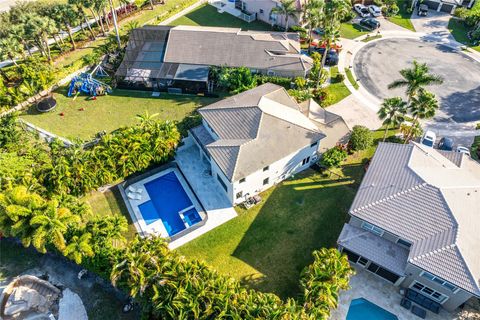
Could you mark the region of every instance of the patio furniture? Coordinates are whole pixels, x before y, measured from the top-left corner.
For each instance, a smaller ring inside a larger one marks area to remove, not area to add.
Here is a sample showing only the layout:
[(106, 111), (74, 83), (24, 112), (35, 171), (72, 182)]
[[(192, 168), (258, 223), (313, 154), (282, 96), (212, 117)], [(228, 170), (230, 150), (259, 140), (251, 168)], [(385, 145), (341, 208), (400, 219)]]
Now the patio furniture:
[(259, 195), (256, 195), (252, 197), (255, 204), (256, 204), (260, 203), (262, 199)]
[(425, 309), (418, 307), (414, 305), (411, 310), (412, 313), (421, 318), (424, 319), (426, 318), (426, 315), (427, 313)]
[(430, 311), (431, 311), (437, 314), (439, 313), (441, 306), (440, 304), (427, 297), (416, 291), (411, 289), (407, 289), (407, 291), (405, 297), (406, 298), (415, 303)]
[(255, 205), (255, 201), (254, 203), (253, 198), (249, 197), (251, 198), (249, 198), (245, 201), (243, 203), (243, 207), (244, 205), (245, 209), (249, 209)]
[(401, 306), (408, 310), (410, 310), (411, 306), (412, 306), (412, 302), (409, 300), (405, 298), (402, 298), (402, 299), (400, 303)]

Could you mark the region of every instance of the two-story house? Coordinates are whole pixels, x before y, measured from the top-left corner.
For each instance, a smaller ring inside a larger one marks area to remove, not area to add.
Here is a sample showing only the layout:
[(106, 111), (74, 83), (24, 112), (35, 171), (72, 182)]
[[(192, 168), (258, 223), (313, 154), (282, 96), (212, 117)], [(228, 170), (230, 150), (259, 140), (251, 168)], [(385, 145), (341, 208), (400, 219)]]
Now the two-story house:
[(202, 117), (202, 124), (190, 130), (190, 135), (200, 151), (204, 159), (209, 160), (211, 167), (211, 174), (218, 182), (232, 204), (237, 204), (258, 193), (307, 168), (317, 160), (317, 154), (321, 141), (325, 136), (316, 123), (308, 118), (294, 99), (290, 97), (284, 88), (273, 84), (268, 83), (199, 109), (199, 113)]
[(344, 226), (338, 240), (338, 248), (347, 254), (352, 264), (365, 269), (392, 283), (392, 285), (407, 289), (425, 306), (433, 308), (438, 305), (451, 312), (473, 296), (480, 297), (480, 164), (463, 153), (439, 151), (416, 143), (406, 144), (380, 143), (349, 211), (350, 219)]

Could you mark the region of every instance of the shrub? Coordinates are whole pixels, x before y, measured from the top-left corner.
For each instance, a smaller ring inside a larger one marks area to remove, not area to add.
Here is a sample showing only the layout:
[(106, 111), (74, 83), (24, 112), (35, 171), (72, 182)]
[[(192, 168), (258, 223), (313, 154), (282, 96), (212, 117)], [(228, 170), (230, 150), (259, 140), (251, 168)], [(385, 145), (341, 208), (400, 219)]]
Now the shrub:
[(352, 20), (356, 17), (356, 13), (352, 10), (349, 10), (343, 17), (341, 20), (341, 22), (348, 22)]
[(292, 32), (297, 32), (299, 33), (301, 38), (306, 38), (307, 36), (307, 30), (304, 28), (299, 26), (295, 26), (295, 25), (291, 27), (288, 29)]
[(354, 125), (352, 132), (349, 142), (349, 149), (355, 151), (365, 150), (366, 149), (373, 145), (373, 137), (372, 133), (368, 128), (364, 126), (356, 125), (355, 127)]
[(227, 67), (223, 67), (218, 75), (218, 79), (219, 85), (227, 90), (231, 93), (235, 94), (254, 88), (257, 84), (257, 77), (251, 73), (250, 69), (246, 67), (232, 68)]
[(313, 97), (312, 93), (308, 90), (304, 90), (292, 89), (288, 91), (289, 95), (296, 99), (296, 101), (300, 103), (301, 102), (305, 101)]
[(297, 77), (296, 79), (295, 77), (294, 84), (295, 82), (295, 87), (298, 89), (303, 89), (305, 88), (307, 84), (307, 80), (305, 78), (301, 77)]
[(291, 78), (275, 76), (259, 75), (256, 76), (257, 80), (257, 84), (260, 85), (266, 83), (273, 83), (282, 86), (287, 89), (291, 89), (292, 80)]
[(337, 146), (330, 149), (323, 153), (321, 160), (321, 164), (329, 168), (332, 167), (336, 167), (340, 165), (346, 158), (347, 156), (347, 152), (342, 148)]

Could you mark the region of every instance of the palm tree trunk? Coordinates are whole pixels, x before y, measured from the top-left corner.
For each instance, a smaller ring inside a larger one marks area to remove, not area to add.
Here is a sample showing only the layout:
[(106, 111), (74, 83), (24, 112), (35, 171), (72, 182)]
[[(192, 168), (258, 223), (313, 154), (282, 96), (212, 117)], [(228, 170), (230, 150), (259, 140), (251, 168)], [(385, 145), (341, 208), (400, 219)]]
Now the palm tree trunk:
[(289, 15), (287, 14), (286, 13), (285, 26), (285, 32), (288, 32)]
[(103, 21), (102, 17), (100, 13), (100, 11), (97, 12), (98, 20), (100, 23), (100, 24), (102, 31), (103, 36), (107, 37), (107, 34)]
[(57, 47), (59, 48), (60, 52), (63, 52), (63, 49), (57, 39), (56, 35), (54, 33), (52, 36), (54, 40)]
[(101, 29), (103, 36), (106, 36), (105, 31), (105, 29), (103, 27), (103, 23), (101, 23), (101, 19), (96, 17), (98, 16), (96, 15), (94, 10), (92, 9), (94, 8), (90, 8), (91, 13), (94, 18), (96, 23), (98, 24), (96, 25), (101, 27)]
[(383, 141), (384, 143), (387, 137), (387, 134), (389, 130), (389, 125), (387, 125), (385, 129), (384, 135), (383, 137)]
[(93, 29), (92, 29), (87, 17), (83, 10), (81, 10), (81, 14), (83, 15), (85, 23), (87, 24), (87, 27), (92, 37), (92, 40), (95, 40), (96, 38), (95, 33), (94, 35)]
[(66, 26), (67, 30), (70, 40), (70, 41), (72, 45), (72, 50), (76, 50), (76, 44), (73, 37), (71, 28), (68, 24), (64, 25)]
[(102, 8), (103, 14), (105, 20), (107, 31), (108, 33), (110, 30), (110, 23), (111, 23), (109, 18), (108, 17), (108, 12), (104, 9), (106, 8)]
[(153, 1), (151, 0), (149, 1), (150, 5), (152, 11), (154, 8)]
[(51, 55), (50, 48), (48, 44), (48, 36), (44, 35), (43, 38), (44, 44), (45, 42), (45, 47), (48, 61), (51, 62), (52, 58), (51, 60)]
[(0, 68), (0, 73), (2, 76), (6, 81), (6, 82), (10, 82), (11, 80), (8, 76), (3, 70), (3, 69)]
[(119, 49), (121, 49), (121, 42), (119, 32), (116, 15), (115, 9), (112, 0), (109, 0), (110, 5), (111, 9), (114, 26), (117, 40), (118, 48)]
[(8, 56), (11, 61), (12, 59), (13, 64), (18, 68), (19, 67), (16, 61), (15, 62), (15, 57), (13, 55), (9, 54)]
[(413, 132), (414, 125), (416, 124), (418, 117), (419, 116), (415, 116), (412, 121), (412, 124), (407, 134), (407, 136), (405, 140), (405, 143), (408, 143), (409, 142), (411, 137), (411, 133)]

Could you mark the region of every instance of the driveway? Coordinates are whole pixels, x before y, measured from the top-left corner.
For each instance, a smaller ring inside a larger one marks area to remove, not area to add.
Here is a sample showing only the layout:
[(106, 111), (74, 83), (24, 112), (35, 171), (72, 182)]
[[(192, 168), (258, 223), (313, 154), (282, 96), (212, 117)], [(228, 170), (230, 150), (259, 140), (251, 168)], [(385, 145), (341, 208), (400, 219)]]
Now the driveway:
[(451, 35), (447, 28), (449, 20), (452, 16), (446, 13), (429, 10), (427, 17), (420, 17), (414, 12), (411, 17), (411, 21), (414, 26), (416, 31), (421, 33), (425, 33), (433, 36), (442, 37), (451, 37)]
[(411, 66), (413, 59), (427, 64), (432, 72), (443, 77), (445, 83), (427, 88), (437, 95), (441, 107), (435, 118), (435, 122), (444, 123), (469, 123), (480, 120), (480, 64), (468, 56), (438, 42), (413, 39), (404, 39), (396, 38), (372, 42), (363, 47), (354, 58), (354, 71), (358, 80), (370, 93), (380, 99), (396, 96), (405, 97), (404, 88), (392, 90), (388, 89), (388, 85), (401, 77), (398, 71)]

